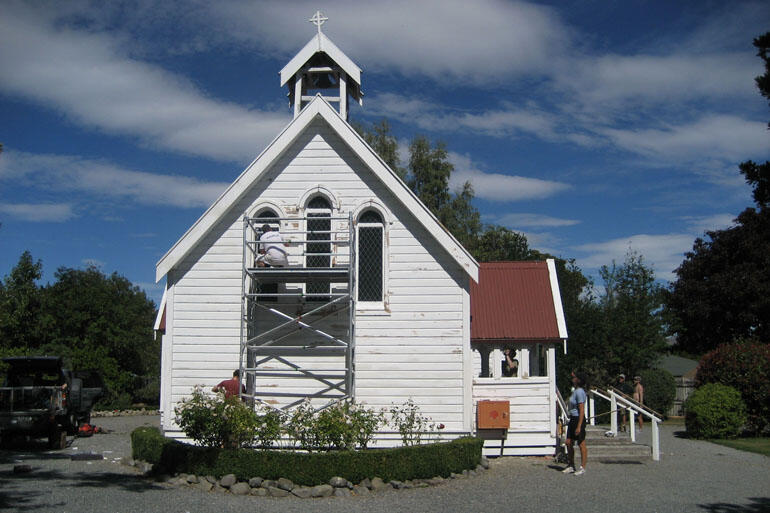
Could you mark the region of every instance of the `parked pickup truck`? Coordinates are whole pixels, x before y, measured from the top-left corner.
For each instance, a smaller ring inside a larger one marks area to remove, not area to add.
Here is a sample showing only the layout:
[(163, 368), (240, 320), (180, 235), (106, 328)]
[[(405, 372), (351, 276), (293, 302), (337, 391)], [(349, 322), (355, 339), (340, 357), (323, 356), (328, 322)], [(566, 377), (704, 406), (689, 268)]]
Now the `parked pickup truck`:
[(98, 374), (90, 371), (71, 371), (64, 368), (60, 357), (10, 357), (1, 359), (7, 368), (5, 381), (0, 389), (0, 438), (3, 443), (15, 436), (47, 437), (50, 448), (65, 448), (67, 434), (76, 435), (81, 423), (89, 423), (91, 410), (94, 402), (102, 395), (103, 385)]

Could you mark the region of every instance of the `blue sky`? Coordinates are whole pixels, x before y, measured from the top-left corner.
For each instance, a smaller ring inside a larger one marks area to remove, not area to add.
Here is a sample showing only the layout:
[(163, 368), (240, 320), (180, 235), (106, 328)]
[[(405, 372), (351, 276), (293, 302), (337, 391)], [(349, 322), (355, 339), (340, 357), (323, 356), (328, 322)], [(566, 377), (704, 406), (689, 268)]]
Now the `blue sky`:
[(0, 190), (0, 273), (6, 274), (26, 248), (43, 260), (48, 281), (57, 267), (97, 264), (106, 272), (119, 271), (158, 299), (163, 285), (154, 283), (154, 264), (291, 118), (284, 89), (279, 88), (278, 70), (313, 36), (315, 28), (306, 21), (319, 7), (329, 18), (323, 31), (363, 69), (364, 106), (352, 108), (351, 118), (371, 122), (387, 116), (403, 146), (418, 132), (446, 142), (456, 168), (455, 183), (472, 180), (484, 219), (526, 233), (533, 247), (574, 259), (590, 274), (633, 249), (643, 254), (665, 281), (703, 230), (728, 227), (735, 215), (752, 202), (736, 167), (745, 159), (765, 160), (770, 156), (767, 103), (757, 92), (752, 79), (763, 71), (750, 41), (770, 28), (770, 6), (763, 2), (638, 2), (602, 1), (529, 3), (500, 1), (258, 2), (240, 0), (168, 2), (17, 2), (4, 0), (0, 20)]

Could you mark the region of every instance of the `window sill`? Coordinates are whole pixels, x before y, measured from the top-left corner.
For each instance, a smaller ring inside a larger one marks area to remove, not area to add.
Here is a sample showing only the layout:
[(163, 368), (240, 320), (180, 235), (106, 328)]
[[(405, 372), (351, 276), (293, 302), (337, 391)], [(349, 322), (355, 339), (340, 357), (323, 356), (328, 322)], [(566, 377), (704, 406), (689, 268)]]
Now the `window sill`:
[(390, 316), (391, 312), (385, 308), (384, 303), (380, 302), (360, 302), (356, 304), (356, 314), (360, 316)]

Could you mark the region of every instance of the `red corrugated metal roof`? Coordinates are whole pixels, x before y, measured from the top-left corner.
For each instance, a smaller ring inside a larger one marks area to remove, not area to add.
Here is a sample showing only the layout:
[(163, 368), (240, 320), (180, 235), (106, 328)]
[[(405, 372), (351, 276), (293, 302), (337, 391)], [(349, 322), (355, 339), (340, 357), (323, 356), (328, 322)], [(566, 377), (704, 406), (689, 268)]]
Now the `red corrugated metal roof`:
[(523, 262), (499, 262), (481, 263), (478, 283), (471, 282), (470, 294), (471, 302), (471, 339), (475, 342), (513, 340), (523, 341), (556, 340), (560, 339), (547, 261), (525, 261)]

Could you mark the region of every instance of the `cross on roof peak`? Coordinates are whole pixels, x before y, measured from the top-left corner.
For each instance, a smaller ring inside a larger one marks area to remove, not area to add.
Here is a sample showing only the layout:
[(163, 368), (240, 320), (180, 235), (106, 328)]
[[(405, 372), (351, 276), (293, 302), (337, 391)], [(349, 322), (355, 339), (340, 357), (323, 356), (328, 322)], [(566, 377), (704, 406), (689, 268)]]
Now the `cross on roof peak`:
[(308, 21), (317, 26), (318, 33), (320, 37), (321, 31), (321, 26), (324, 22), (328, 20), (328, 17), (324, 16), (319, 9)]

